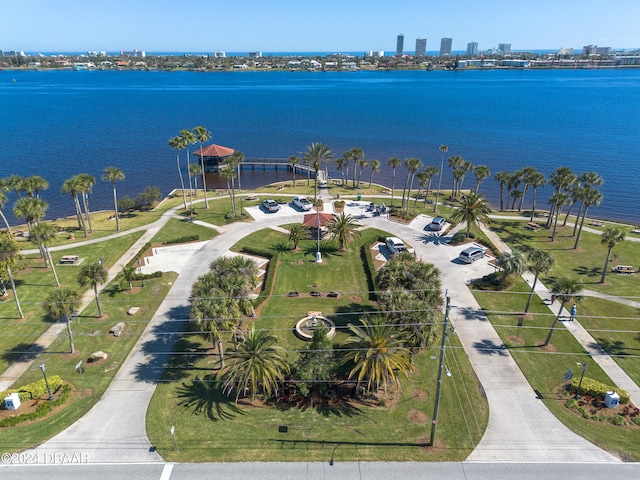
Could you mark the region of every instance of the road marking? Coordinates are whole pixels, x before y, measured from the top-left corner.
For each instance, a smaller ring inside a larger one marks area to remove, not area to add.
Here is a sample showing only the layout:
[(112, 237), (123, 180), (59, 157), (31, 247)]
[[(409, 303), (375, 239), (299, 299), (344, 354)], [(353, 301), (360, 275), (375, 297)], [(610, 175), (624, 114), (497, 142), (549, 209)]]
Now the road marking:
[(164, 466), (160, 479), (161, 480), (169, 480), (169, 479), (171, 475), (174, 464), (173, 463), (169, 463)]

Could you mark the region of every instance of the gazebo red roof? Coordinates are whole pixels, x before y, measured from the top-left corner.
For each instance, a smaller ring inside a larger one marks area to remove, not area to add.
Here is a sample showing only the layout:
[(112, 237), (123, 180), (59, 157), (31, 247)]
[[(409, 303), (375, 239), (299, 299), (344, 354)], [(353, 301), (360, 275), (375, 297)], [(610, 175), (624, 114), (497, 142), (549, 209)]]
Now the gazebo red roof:
[(320, 226), (322, 226), (334, 220), (335, 215), (326, 213), (315, 213), (311, 214), (304, 214), (303, 227), (317, 227), (319, 222)]
[(195, 155), (207, 157), (226, 157), (234, 153), (234, 149), (214, 144), (209, 145), (192, 153), (196, 154)]

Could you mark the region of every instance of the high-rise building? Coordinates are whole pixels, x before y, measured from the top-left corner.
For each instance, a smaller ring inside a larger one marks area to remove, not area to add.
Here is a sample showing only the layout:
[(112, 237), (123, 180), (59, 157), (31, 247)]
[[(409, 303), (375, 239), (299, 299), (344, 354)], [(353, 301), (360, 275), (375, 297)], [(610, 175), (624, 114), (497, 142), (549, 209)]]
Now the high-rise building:
[(452, 47), (452, 38), (449, 37), (445, 37), (441, 39), (440, 54), (441, 56), (450, 55), (451, 55)]
[(403, 54), (404, 35), (403, 34), (399, 34), (397, 37), (397, 42), (396, 55), (398, 56), (402, 56)]
[(511, 51), (511, 44), (505, 43), (502, 43), (498, 44), (498, 51), (499, 49), (502, 53), (503, 54), (509, 54)]
[(474, 41), (472, 41), (467, 44), (467, 50), (466, 52), (468, 56), (476, 56), (478, 53), (478, 43)]
[(426, 56), (426, 51), (427, 39), (425, 38), (417, 38), (416, 40), (415, 55), (417, 57), (422, 57)]

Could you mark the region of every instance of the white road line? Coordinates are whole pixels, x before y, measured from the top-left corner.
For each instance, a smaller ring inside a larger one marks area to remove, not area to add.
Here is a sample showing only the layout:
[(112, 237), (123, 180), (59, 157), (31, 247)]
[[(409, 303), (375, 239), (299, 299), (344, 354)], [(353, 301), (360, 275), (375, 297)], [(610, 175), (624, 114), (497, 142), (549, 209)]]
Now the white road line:
[(160, 480), (169, 480), (171, 475), (174, 464), (172, 463), (166, 463), (164, 467), (161, 475)]

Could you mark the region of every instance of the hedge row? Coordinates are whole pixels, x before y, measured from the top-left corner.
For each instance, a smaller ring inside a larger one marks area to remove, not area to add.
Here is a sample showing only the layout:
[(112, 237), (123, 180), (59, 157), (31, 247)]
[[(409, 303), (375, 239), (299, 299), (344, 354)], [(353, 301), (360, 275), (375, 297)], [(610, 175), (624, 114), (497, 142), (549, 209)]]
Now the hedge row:
[[(607, 392), (612, 391), (616, 391), (620, 398), (620, 404), (626, 404), (630, 402), (630, 395), (624, 390), (613, 387), (588, 377), (584, 377), (580, 389), (580, 394), (595, 397), (604, 398)], [(572, 392), (577, 391), (578, 386), (580, 383), (580, 378), (574, 377), (571, 383), (570, 388)]]
[(54, 401), (45, 401), (39, 404), (34, 412), (24, 414), (5, 418), (0, 423), (0, 427), (10, 427), (26, 421), (33, 420), (43, 417), (52, 411), (54, 407), (65, 403), (70, 399), (71, 387), (68, 385), (62, 385), (60, 394)]
[(254, 308), (258, 308), (266, 299), (271, 291), (275, 276), (276, 268), (275, 262), (277, 264), (278, 256), (274, 257), (274, 255), (266, 250), (263, 250), (249, 246), (242, 247), (242, 253), (251, 255), (264, 257), (270, 259), (266, 266), (266, 270), (261, 291), (257, 298), (253, 302)]
[(151, 243), (147, 242), (136, 254), (132, 259), (127, 265), (128, 267), (132, 267), (137, 265), (137, 261), (141, 258), (144, 252), (150, 248), (151, 248)]
[(365, 271), (367, 282), (369, 293), (370, 291), (369, 298), (370, 300), (375, 301), (377, 297), (374, 278), (375, 280), (376, 272), (375, 265), (372, 253), (370, 248), (366, 246), (362, 246), (360, 252), (361, 259), (365, 266)]
[(180, 237), (163, 242), (164, 245), (169, 245), (174, 244), (185, 243), (195, 241), (199, 241), (200, 239), (199, 235), (197, 234), (192, 234), (194, 235), (189, 235)]
[[(5, 397), (10, 393), (17, 392), (21, 401), (25, 401), (39, 397), (47, 392), (46, 384), (44, 378), (26, 385), (17, 389), (10, 389), (0, 393), (0, 400), (3, 406)], [(61, 377), (57, 375), (47, 377), (50, 389), (55, 390), (61, 387), (63, 383)]]

